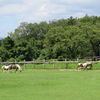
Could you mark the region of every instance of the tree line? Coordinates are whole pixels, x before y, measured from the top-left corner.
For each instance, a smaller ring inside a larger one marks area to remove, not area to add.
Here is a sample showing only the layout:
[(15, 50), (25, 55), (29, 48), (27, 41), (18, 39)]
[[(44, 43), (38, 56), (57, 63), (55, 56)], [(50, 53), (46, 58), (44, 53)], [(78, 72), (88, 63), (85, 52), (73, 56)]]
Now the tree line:
[(81, 58), (79, 57), (83, 58), (88, 57), (99, 56), (100, 32), (100, 17), (96, 16), (91, 16), (85, 15), (84, 17), (80, 18), (74, 18), (71, 16), (70, 18), (66, 19), (55, 20), (49, 21), (48, 22), (44, 21), (39, 23), (31, 23), (23, 22), (13, 31), (15, 32), (9, 32), (7, 37), (1, 40), (0, 41), (0, 61), (15, 60), (20, 61), (25, 59), (25, 60), (29, 61), (35, 59), (63, 59)]

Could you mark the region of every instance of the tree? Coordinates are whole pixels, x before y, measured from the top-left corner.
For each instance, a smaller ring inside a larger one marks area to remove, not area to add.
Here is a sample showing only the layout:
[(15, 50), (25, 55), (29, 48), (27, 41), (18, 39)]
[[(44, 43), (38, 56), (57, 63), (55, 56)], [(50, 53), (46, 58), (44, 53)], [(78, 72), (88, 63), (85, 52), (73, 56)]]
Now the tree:
[(98, 55), (97, 52), (98, 50), (96, 45), (99, 43), (100, 37), (100, 33), (98, 25), (100, 26), (99, 24), (94, 25), (90, 23), (85, 23), (83, 26), (83, 31), (87, 40), (87, 42), (88, 40), (91, 48), (89, 49), (93, 51), (91, 52), (92, 56), (94, 55)]
[(27, 38), (28, 30), (27, 31), (26, 26), (29, 24), (27, 22), (23, 22), (19, 24), (21, 25), (19, 27), (15, 29), (14, 33), (10, 32), (8, 33), (9, 37), (10, 37), (15, 40), (17, 40), (23, 38)]
[(77, 24), (77, 19), (76, 19), (71, 16), (72, 17), (68, 18), (67, 23), (68, 25), (72, 25), (72, 26)]
[[(45, 49), (46, 53), (52, 53), (50, 54), (52, 55), (48, 54), (44, 54), (47, 55), (51, 55), (47, 57), (48, 58), (56, 58), (61, 55), (61, 50), (62, 52), (61, 47), (62, 49), (61, 39), (64, 38), (64, 34), (62, 33), (64, 33), (64, 29), (61, 27), (53, 27), (55, 28), (51, 28), (46, 35), (46, 37), (44, 41), (45, 41), (44, 44), (45, 48), (49, 48), (50, 49)], [(52, 52), (50, 52), (50, 51), (51, 51)]]
[(6, 49), (2, 48), (0, 51), (0, 55), (2, 56), (0, 56), (2, 59), (2, 61), (7, 61), (10, 57), (9, 53)]
[[(16, 57), (21, 59), (21, 60), (25, 59), (29, 60), (41, 58), (39, 59), (66, 58), (88, 57), (96, 55), (97, 56), (99, 51), (97, 50), (99, 50), (98, 46), (100, 42), (100, 28), (99, 30), (100, 24), (100, 17), (94, 16), (90, 16), (86, 15), (82, 18), (79, 18), (79, 19), (71, 17), (67, 19), (53, 20), (52, 20), (48, 22), (44, 21), (39, 23), (32, 23), (22, 22), (19, 27), (15, 29), (14, 33), (10, 32), (9, 35), (9, 36), (13, 41), (14, 39), (14, 44), (15, 46), (12, 45), (12, 46), (9, 45), (10, 43), (6, 43), (8, 44), (7, 46), (5, 41), (4, 45), (3, 46), (3, 41), (1, 41), (3, 48), (3, 49), (7, 50), (6, 54), (10, 55), (10, 57), (12, 57), (16, 56)], [(8, 40), (4, 40), (6, 41)], [(16, 46), (16, 50), (15, 48)], [(8, 58), (9, 60), (9, 57)]]
[(7, 37), (6, 38), (2, 40), (2, 46), (7, 50), (11, 50), (14, 46), (14, 40), (12, 40), (9, 36)]
[(66, 56), (69, 58), (74, 58), (78, 57), (80, 53), (78, 53), (82, 51), (78, 48), (82, 47), (83, 42), (81, 38), (80, 39), (81, 35), (80, 36), (81, 29), (80, 31), (79, 27), (73, 26), (68, 26), (70, 27), (66, 27), (65, 30), (65, 34), (66, 38), (65, 42), (66, 52)]
[[(26, 53), (28, 52), (27, 49), (27, 41), (24, 39), (23, 39), (19, 41), (18, 40), (15, 46), (16, 50), (15, 48), (15, 54), (16, 52), (15, 58), (20, 58), (18, 59), (22, 60), (26, 59)], [(28, 56), (27, 57), (28, 59)]]

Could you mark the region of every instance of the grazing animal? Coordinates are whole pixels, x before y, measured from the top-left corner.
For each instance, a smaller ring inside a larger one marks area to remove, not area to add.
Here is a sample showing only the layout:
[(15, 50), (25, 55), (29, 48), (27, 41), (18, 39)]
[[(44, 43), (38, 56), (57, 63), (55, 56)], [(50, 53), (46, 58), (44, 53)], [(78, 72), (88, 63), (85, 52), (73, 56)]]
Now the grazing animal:
[(87, 62), (85, 63), (78, 63), (78, 70), (83, 69), (85, 69), (83, 70), (90, 68), (88, 69), (92, 69), (92, 63), (91, 62)]
[(2, 65), (2, 72), (4, 72), (4, 70), (8, 70), (9, 66), (4, 65), (3, 67)]
[(22, 71), (22, 70), (19, 64), (11, 64), (10, 66), (9, 64), (8, 70), (10, 73), (10, 70), (15, 69), (15, 74), (18, 69), (21, 73)]

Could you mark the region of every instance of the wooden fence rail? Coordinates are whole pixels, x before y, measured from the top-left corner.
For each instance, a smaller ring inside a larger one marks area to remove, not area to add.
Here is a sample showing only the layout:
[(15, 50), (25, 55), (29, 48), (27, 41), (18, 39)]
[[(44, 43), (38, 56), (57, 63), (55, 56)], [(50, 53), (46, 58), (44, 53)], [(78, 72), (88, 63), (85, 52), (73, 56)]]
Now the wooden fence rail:
[[(49, 60), (45, 60), (35, 61), (25, 61), (25, 60), (22, 62), (16, 62), (18, 61), (10, 62), (6, 61), (8, 62), (0, 62), (1, 67), (3, 65), (7, 65), (15, 63), (16, 64), (23, 64), (24, 65), (24, 69), (26, 69), (26, 65), (29, 64), (34, 64), (33, 67), (34, 68), (35, 68), (35, 64), (43, 64), (43, 68), (45, 68), (45, 64), (47, 63), (52, 64), (53, 67), (51, 68), (55, 68), (55, 63), (78, 63), (78, 61), (65, 61), (67, 60), (63, 61), (57, 61), (51, 60), (53, 61)], [(93, 63), (100, 63), (100, 61), (90, 61)]]
[(25, 60), (22, 62), (16, 62), (18, 61), (10, 62), (6, 61), (8, 62), (0, 62), (1, 67), (3, 65), (9, 65), (14, 63), (17, 64), (23, 64), (24, 65), (24, 69), (26, 69), (26, 65), (29, 64), (34, 64), (34, 67), (32, 68), (35, 68), (35, 64), (43, 64), (43, 68), (45, 68), (45, 64), (47, 63), (52, 64), (53, 68), (55, 68), (55, 63), (77, 63), (77, 61), (56, 61), (52, 60), (54, 61), (47, 60), (33, 61), (25, 61)]
[(79, 61), (53, 61), (49, 62), (41, 61), (26, 61), (22, 62), (0, 62), (0, 64), (14, 64), (12, 63), (19, 64), (30, 64), (28, 63), (32, 64), (36, 64), (49, 63), (77, 63)]

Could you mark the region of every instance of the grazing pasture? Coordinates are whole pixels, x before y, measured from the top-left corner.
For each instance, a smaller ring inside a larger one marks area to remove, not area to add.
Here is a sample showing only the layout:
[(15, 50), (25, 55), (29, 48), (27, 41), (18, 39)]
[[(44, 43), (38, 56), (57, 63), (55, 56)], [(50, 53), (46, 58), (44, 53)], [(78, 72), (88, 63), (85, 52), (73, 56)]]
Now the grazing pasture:
[[(24, 65), (21, 65), (22, 69), (44, 69), (42, 68), (47, 69), (54, 69), (52, 68), (59, 69), (78, 69), (78, 63), (70, 63), (62, 62), (60, 63), (51, 63), (37, 64), (26, 64), (26, 68)], [(99, 69), (100, 69), (100, 63), (92, 63), (92, 69), (96, 69), (94, 70)]]
[(60, 70), (60, 69), (51, 70), (41, 69), (26, 69), (21, 73), (13, 73), (15, 72), (9, 73), (2, 73), (2, 70), (0, 73), (0, 99), (3, 100), (99, 100), (100, 98), (100, 70), (92, 70), (78, 71), (75, 69), (64, 69)]

